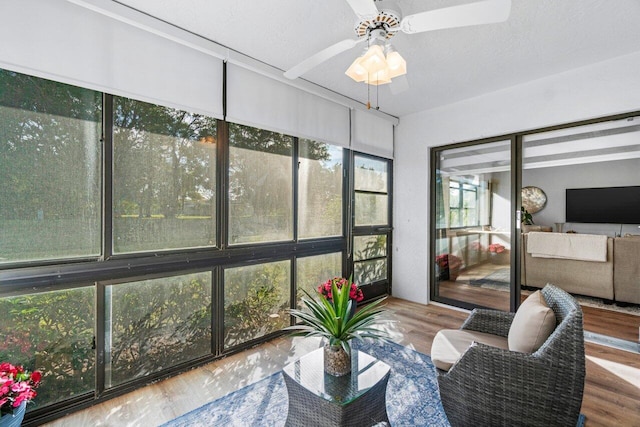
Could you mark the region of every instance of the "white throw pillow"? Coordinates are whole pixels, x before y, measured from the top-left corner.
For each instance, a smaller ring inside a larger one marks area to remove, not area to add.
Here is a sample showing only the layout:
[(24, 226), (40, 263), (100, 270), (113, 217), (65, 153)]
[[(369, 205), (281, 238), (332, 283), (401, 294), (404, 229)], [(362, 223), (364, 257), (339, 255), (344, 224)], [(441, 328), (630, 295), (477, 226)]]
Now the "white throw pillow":
[(532, 353), (538, 350), (551, 334), (556, 326), (556, 319), (552, 309), (546, 303), (541, 291), (536, 291), (527, 298), (520, 306), (515, 315), (508, 334), (508, 340), (509, 350), (527, 353)]

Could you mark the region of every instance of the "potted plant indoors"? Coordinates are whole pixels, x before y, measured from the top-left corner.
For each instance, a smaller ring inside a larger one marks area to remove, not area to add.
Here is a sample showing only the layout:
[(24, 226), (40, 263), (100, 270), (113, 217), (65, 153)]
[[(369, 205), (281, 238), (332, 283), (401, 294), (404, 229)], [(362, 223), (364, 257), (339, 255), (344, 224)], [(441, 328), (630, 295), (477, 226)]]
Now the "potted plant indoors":
[(531, 213), (529, 213), (522, 205), (521, 209), (522, 215), (521, 213), (521, 218), (522, 224), (527, 225), (533, 225), (534, 223), (533, 218)]
[(32, 400), (37, 394), (35, 388), (39, 385), (41, 378), (41, 373), (37, 371), (31, 372), (27, 371), (21, 366), (4, 362), (0, 364), (0, 427), (15, 427), (20, 426), (24, 417), (26, 409), (26, 404)]
[(307, 306), (308, 310), (291, 309), (289, 313), (301, 322), (286, 329), (296, 331), (293, 335), (314, 336), (325, 338), (324, 355), (325, 372), (334, 376), (340, 376), (348, 374), (351, 370), (351, 348), (349, 342), (353, 338), (361, 339), (366, 338), (383, 339), (387, 338), (387, 333), (374, 327), (378, 323), (385, 312), (381, 304), (386, 298), (379, 299), (363, 307), (359, 311), (352, 310), (358, 299), (362, 299), (362, 292), (351, 279), (335, 278), (330, 280), (330, 291), (326, 290), (324, 283), (319, 288), (319, 295), (314, 297), (304, 290), (306, 297), (302, 298), (303, 305)]
[(438, 280), (443, 281), (448, 280), (455, 281), (460, 273), (460, 270), (462, 266), (462, 260), (458, 257), (452, 254), (442, 254), (435, 257), (436, 266), (436, 276)]

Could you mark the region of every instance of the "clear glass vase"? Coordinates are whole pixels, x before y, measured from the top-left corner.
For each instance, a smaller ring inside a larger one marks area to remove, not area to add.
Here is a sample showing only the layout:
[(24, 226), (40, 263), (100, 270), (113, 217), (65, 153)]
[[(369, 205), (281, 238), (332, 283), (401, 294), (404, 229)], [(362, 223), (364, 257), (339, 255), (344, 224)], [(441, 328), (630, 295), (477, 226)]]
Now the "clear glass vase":
[(351, 358), (350, 353), (346, 352), (340, 345), (331, 345), (327, 343), (324, 347), (324, 369), (327, 374), (338, 377), (339, 376), (343, 376), (351, 372)]

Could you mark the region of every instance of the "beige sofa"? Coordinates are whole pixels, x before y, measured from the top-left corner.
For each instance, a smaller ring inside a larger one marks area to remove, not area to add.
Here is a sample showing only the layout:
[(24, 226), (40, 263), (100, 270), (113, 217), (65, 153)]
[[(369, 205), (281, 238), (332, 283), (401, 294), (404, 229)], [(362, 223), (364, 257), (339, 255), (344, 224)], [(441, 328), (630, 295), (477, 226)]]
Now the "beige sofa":
[(596, 262), (565, 259), (533, 257), (527, 250), (528, 233), (524, 233), (523, 238), (523, 263), (522, 268), (523, 284), (530, 287), (542, 288), (549, 282), (570, 293), (601, 298), (608, 300), (614, 300), (614, 238), (607, 239), (607, 262)]
[(522, 241), (523, 245), (521, 261), (522, 284), (529, 287), (543, 288), (547, 283), (551, 283), (573, 294), (595, 297), (622, 303), (640, 304), (640, 236), (632, 236), (611, 238), (607, 238), (607, 262), (596, 262), (565, 259), (533, 257), (527, 250), (528, 233), (524, 233)]
[(614, 293), (616, 301), (638, 304), (640, 304), (640, 235), (636, 236), (619, 237), (614, 239)]

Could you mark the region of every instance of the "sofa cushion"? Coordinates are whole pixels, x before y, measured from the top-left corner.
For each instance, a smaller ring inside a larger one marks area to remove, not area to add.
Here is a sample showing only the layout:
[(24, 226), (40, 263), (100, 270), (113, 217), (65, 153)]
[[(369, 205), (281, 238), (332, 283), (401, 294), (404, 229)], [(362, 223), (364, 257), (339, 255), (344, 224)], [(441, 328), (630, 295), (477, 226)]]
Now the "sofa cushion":
[(635, 236), (631, 237), (625, 236), (624, 238), (614, 238), (614, 295), (617, 302), (640, 304), (640, 264), (638, 261), (640, 258), (640, 236)]
[(441, 370), (448, 371), (470, 346), (473, 342), (477, 342), (504, 349), (508, 349), (507, 338), (486, 333), (466, 330), (453, 330), (445, 329), (438, 332), (434, 338), (431, 350), (431, 357), (435, 366)]
[(556, 326), (556, 318), (552, 309), (548, 307), (540, 290), (536, 291), (527, 298), (520, 306), (515, 315), (509, 330), (508, 339), (508, 348), (512, 351), (516, 351), (526, 353), (532, 353), (538, 350), (551, 334)]

